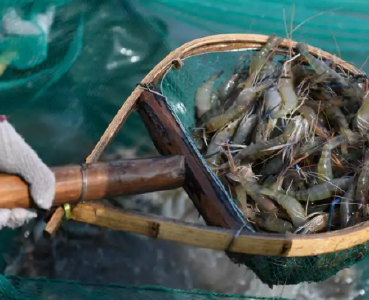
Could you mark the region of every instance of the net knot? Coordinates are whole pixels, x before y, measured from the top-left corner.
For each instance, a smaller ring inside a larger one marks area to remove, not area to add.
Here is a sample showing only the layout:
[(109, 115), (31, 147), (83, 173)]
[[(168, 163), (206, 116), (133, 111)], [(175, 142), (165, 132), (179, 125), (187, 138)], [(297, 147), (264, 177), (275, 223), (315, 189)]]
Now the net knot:
[(235, 234), (232, 238), (232, 239), (229, 244), (227, 248), (226, 247), (226, 252), (229, 252), (231, 247), (233, 246), (236, 240), (245, 228), (246, 228), (247, 224), (246, 223), (242, 225)]

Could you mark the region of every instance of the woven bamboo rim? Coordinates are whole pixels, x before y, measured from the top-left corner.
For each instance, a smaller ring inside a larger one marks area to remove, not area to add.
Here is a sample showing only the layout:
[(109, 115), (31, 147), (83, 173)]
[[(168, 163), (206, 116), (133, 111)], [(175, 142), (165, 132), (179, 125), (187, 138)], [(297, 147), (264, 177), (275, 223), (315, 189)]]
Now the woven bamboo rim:
[[(369, 241), (369, 221), (349, 228), (332, 232), (309, 235), (279, 234), (252, 234), (240, 233), (228, 250), (229, 243), (234, 237), (236, 233), (234, 230), (197, 226), (164, 218), (152, 217), (145, 217), (141, 215), (112, 212), (107, 209), (98, 208), (85, 204), (79, 204), (74, 211), (73, 219), (102, 226), (152, 236), (153, 223), (157, 225), (154, 237), (200, 247), (249, 254), (292, 257), (311, 256), (335, 252), (351, 248)], [(199, 54), (222, 51), (261, 48), (266, 42), (269, 36), (250, 34), (227, 34), (223, 35), (216, 35), (194, 40), (185, 44), (170, 53), (146, 75), (141, 84), (157, 83), (172, 66), (180, 68), (185, 58)], [(143, 92), (143, 88), (137, 87), (127, 99), (111, 123), (90, 155), (87, 159), (88, 163), (96, 162), (114, 138), (134, 108), (137, 101)], [(313, 55), (332, 60), (346, 71), (356, 74), (362, 73), (355, 67), (331, 54), (309, 45), (309, 52)], [(297, 42), (285, 39), (281, 43), (280, 48), (295, 48)], [(130, 220), (130, 226), (127, 221), (120, 224), (116, 222), (123, 217)], [(83, 212), (90, 212), (83, 216)]]

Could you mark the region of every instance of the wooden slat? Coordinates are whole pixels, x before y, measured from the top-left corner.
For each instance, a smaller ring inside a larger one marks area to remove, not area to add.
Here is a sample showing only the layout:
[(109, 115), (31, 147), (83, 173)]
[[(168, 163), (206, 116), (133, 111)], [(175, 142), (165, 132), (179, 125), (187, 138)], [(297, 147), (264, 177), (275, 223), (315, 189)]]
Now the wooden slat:
[[(232, 230), (192, 224), (187, 222), (183, 222), (172, 219), (145, 214), (120, 211), (116, 209), (105, 207), (99, 204), (78, 204), (74, 209), (72, 213), (72, 219), (83, 222), (112, 229), (144, 235), (149, 237), (171, 241), (193, 246), (218, 250), (225, 251), (228, 247), (237, 230)], [(312, 256), (330, 253), (350, 248), (368, 241), (369, 237), (369, 232), (368, 221), (355, 226), (351, 229), (347, 229), (326, 233), (307, 235), (260, 234), (242, 233), (236, 238), (232, 246), (229, 250), (232, 252), (255, 255), (278, 256), (291, 257)]]
[(219, 188), (212, 177), (186, 139), (185, 135), (170, 112), (164, 99), (159, 97), (156, 98), (152, 93), (145, 91), (141, 96), (138, 106), (138, 112), (142, 118), (155, 145), (160, 154), (165, 155), (183, 155), (186, 157), (185, 178), (184, 188), (198, 210), (208, 225), (226, 228), (240, 228), (243, 224), (240, 216), (236, 212), (234, 208), (229, 201), (226, 193)]

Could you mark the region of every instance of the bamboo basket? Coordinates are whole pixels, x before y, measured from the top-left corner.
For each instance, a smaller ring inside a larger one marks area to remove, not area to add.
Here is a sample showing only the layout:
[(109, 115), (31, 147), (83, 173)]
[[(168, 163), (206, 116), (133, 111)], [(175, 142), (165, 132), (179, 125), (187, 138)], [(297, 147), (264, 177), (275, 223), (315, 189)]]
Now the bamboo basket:
[[(294, 284), (304, 281), (321, 281), (333, 275), (343, 268), (355, 263), (365, 257), (368, 253), (366, 244), (369, 239), (369, 223), (367, 222), (345, 229), (332, 232), (309, 235), (249, 233), (243, 231), (243, 216), (238, 213), (230, 202), (225, 190), (214, 183), (214, 176), (211, 175), (186, 135), (181, 125), (172, 113), (165, 98), (150, 90), (170, 69), (181, 69), (186, 58), (207, 53), (247, 49), (258, 49), (266, 43), (268, 36), (248, 34), (227, 34), (210, 36), (189, 42), (170, 53), (149, 73), (133, 91), (115, 117), (86, 161), (86, 165), (95, 168), (96, 164), (112, 141), (132, 111), (136, 109), (142, 118), (159, 153), (165, 157), (159, 159), (168, 159), (172, 156), (177, 157), (170, 162), (177, 173), (170, 179), (168, 175), (165, 180), (173, 180), (167, 184), (162, 182), (142, 192), (160, 189), (160, 184), (165, 189), (183, 187), (208, 226), (200, 226), (156, 216), (120, 211), (94, 203), (78, 203), (72, 211), (71, 218), (75, 220), (109, 228), (141, 234), (152, 237), (200, 247), (225, 251), (234, 263), (245, 264), (255, 272), (265, 284)], [(124, 194), (125, 188), (131, 179), (127, 179), (124, 183), (120, 185), (119, 177), (104, 175), (97, 178), (96, 172), (91, 172), (88, 176), (87, 192), (91, 190), (90, 182), (95, 182), (95, 190), (99, 193), (89, 193), (89, 195)], [(77, 194), (81, 194), (83, 177), (77, 167), (73, 182), (69, 185), (74, 187), (74, 195), (64, 193), (60, 187), (66, 185), (69, 179), (62, 176), (57, 177), (57, 189), (60, 193), (56, 198), (55, 205), (80, 201)], [(313, 55), (333, 60), (346, 71), (355, 74), (361, 73), (348, 63), (322, 50), (309, 46), (309, 52)], [(14, 177), (3, 175), (10, 182), (17, 182), (19, 196), (15, 204), (27, 207), (32, 204), (26, 191), (27, 186)], [(283, 52), (290, 47), (294, 48), (298, 42), (284, 39), (278, 49)], [(7, 193), (6, 189), (2, 192), (0, 187), (0, 205), (5, 205), (1, 198)], [(142, 168), (140, 173), (144, 175), (144, 164), (136, 161)], [(90, 195), (85, 200), (99, 199)], [(130, 193), (140, 193), (140, 187)], [(126, 172), (137, 172), (134, 167)], [(62, 212), (56, 219), (61, 220)], [(58, 228), (56, 220), (53, 227)], [(155, 176), (160, 177), (160, 170)]]

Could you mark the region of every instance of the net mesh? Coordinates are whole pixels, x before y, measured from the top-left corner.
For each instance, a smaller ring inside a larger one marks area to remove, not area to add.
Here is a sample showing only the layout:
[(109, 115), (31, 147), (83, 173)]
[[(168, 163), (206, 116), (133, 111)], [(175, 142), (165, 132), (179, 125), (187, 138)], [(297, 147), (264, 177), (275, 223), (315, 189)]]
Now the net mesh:
[(148, 286), (142, 286), (138, 287), (115, 284), (102, 284), (84, 283), (73, 281), (52, 280), (44, 278), (23, 278), (12, 276), (5, 277), (0, 276), (0, 293), (1, 299), (8, 300), (51, 300), (55, 299), (66, 300), (83, 299), (87, 300), (102, 299), (116, 300), (123, 299), (128, 300), (133, 299), (138, 300), (151, 299), (149, 300), (160, 299), (169, 300), (180, 299), (185, 300), (189, 299), (193, 300), (238, 299), (263, 300), (289, 300), (289, 299), (278, 297), (256, 297), (244, 295), (233, 295), (217, 293), (213, 293), (197, 290), (190, 291)]
[[(140, 81), (169, 51), (165, 43), (166, 29), (165, 24), (152, 17), (143, 18), (129, 1), (67, 0), (21, 0), (17, 1), (0, 1), (0, 13), (3, 21), (0, 26), (1, 39), (0, 44), (0, 64), (9, 60), (8, 67), (0, 79), (0, 112), (9, 116), (13, 125), (47, 164), (52, 166), (79, 163), (87, 157), (124, 101), (128, 97), (136, 83)], [(135, 112), (127, 121), (127, 125), (119, 133), (114, 146), (136, 147), (141, 154), (153, 149), (144, 124)], [(146, 143), (137, 144), (137, 135), (142, 136)], [(14, 58), (8, 53), (15, 53)]]
[[(241, 61), (245, 61), (245, 67), (255, 51), (251, 50), (241, 50), (239, 51), (232, 51), (209, 53), (193, 56), (185, 59), (184, 64), (182, 68), (169, 70), (165, 75), (161, 83), (161, 92), (166, 98), (171, 110), (181, 124), (188, 138), (191, 140), (192, 132), (195, 122), (194, 118), (195, 114), (195, 95), (197, 90), (202, 83), (213, 74), (222, 70), (223, 74), (215, 83), (214, 90), (220, 87), (224, 82), (234, 71), (234, 66)], [(278, 257), (255, 256), (253, 259), (246, 262), (246, 266), (253, 270), (262, 281), (267, 284), (276, 285), (297, 284), (303, 282), (318, 282), (323, 281), (334, 275), (339, 271), (354, 264), (368, 256), (368, 244), (364, 244), (345, 250), (330, 254), (307, 257), (294, 257), (290, 258)], [(277, 64), (281, 57), (276, 55), (274, 59)], [(215, 179), (216, 176), (214, 172), (208, 168)], [(231, 203), (236, 202), (228, 196)], [(222, 186), (221, 182), (217, 181), (221, 188)], [(197, 150), (194, 145), (194, 150)]]

